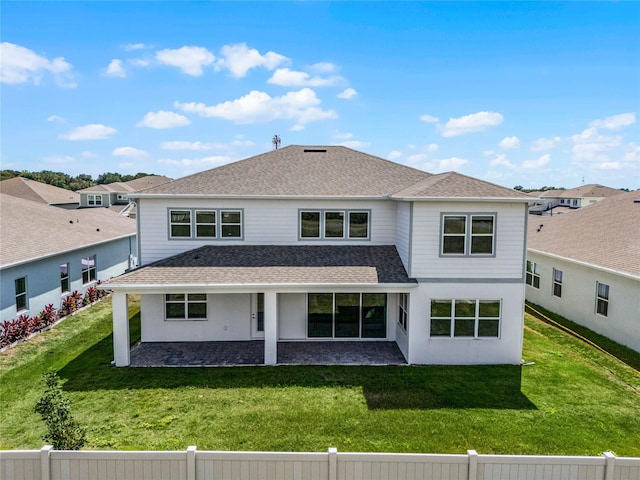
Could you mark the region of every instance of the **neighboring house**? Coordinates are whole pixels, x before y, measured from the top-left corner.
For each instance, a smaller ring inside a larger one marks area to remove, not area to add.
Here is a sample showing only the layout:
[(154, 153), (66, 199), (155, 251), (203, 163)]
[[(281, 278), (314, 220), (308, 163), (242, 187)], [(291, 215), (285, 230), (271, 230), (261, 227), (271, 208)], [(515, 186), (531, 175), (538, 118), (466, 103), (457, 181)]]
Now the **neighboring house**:
[(395, 341), (409, 364), (518, 364), (521, 359), (523, 327), (524, 273), (527, 208), (531, 198), (516, 191), (453, 172), (434, 175), (344, 147), (314, 147), (290, 146), (176, 180), (134, 195), (138, 208), (138, 249), (142, 267), (106, 283), (114, 291), (113, 304), (115, 365), (124, 367), (130, 363), (127, 294), (141, 294), (141, 342), (264, 340), (264, 364), (276, 364), (279, 342), (312, 341)]
[(72, 191), (22, 177), (15, 177), (0, 182), (0, 193), (6, 194), (15, 197), (57, 207), (68, 209), (74, 209), (78, 208), (80, 201), (80, 195)]
[(64, 297), (75, 290), (83, 294), (89, 286), (95, 286), (97, 280), (105, 280), (123, 273), (130, 268), (131, 258), (136, 256), (136, 230), (135, 221), (106, 210), (65, 210), (0, 193), (0, 321), (12, 319), (20, 315), (36, 316), (46, 305), (52, 304), (58, 309)]
[(640, 351), (640, 190), (614, 196), (567, 215), (557, 215), (541, 218), (536, 222), (530, 221), (528, 239), (526, 299), (586, 327), (615, 341)]
[(623, 191), (604, 186), (597, 184), (587, 184), (582, 186), (566, 190), (551, 190), (539, 192), (530, 192), (530, 195), (538, 197), (536, 204), (530, 208), (530, 213), (536, 214), (540, 214), (556, 207), (566, 207), (570, 209), (577, 209), (594, 204), (606, 198), (624, 193)]
[(126, 182), (118, 182), (107, 184), (100, 184), (77, 191), (80, 195), (80, 205), (82, 208), (103, 207), (110, 208), (118, 213), (135, 218), (135, 204), (129, 201), (129, 195), (142, 190), (169, 182), (172, 179), (162, 176), (151, 175)]

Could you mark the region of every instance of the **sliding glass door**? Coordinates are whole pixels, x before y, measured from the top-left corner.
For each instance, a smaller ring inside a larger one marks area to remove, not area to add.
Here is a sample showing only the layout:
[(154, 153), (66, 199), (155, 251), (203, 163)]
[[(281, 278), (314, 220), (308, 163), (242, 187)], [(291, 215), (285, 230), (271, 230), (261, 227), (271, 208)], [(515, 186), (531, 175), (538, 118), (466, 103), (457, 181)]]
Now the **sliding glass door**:
[(386, 338), (386, 293), (335, 293), (309, 293), (308, 298), (308, 327), (307, 334), (309, 338)]

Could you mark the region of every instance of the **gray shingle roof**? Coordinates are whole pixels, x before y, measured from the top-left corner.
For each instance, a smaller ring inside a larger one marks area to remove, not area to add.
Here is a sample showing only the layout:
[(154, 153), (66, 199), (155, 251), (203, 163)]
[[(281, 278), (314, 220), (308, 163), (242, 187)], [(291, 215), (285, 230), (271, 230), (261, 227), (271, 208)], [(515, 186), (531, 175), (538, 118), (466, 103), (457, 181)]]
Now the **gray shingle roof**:
[(559, 256), (633, 275), (640, 276), (640, 204), (633, 201), (640, 198), (640, 190), (628, 193), (622, 193), (602, 200), (595, 204), (576, 210), (571, 213), (533, 218), (529, 218), (528, 248), (534, 250)]
[(389, 196), (401, 198), (510, 198), (523, 201), (531, 198), (527, 195), (517, 191), (453, 172), (435, 175), (341, 146), (303, 146), (293, 145), (179, 179), (144, 191), (144, 195), (290, 196), (297, 197), (382, 197)]
[(40, 182), (21, 177), (16, 177), (0, 182), (0, 193), (9, 195), (27, 200), (30, 200), (45, 204), (71, 204), (80, 202), (80, 196), (75, 192)]
[(113, 286), (148, 285), (180, 285), (271, 284), (345, 284), (416, 283), (407, 274), (394, 246), (204, 246), (143, 267), (114, 279), (108, 283)]
[(78, 191), (84, 193), (101, 193), (105, 192), (114, 193), (131, 193), (135, 192), (166, 183), (172, 180), (171, 178), (157, 175), (150, 175), (143, 177), (126, 182), (115, 182), (108, 184), (101, 184), (92, 186)]
[(22, 199), (4, 194), (0, 194), (0, 265), (4, 266), (22, 262), (41, 257), (72, 250), (122, 237), (136, 235), (136, 221), (104, 208), (94, 209), (67, 210)]

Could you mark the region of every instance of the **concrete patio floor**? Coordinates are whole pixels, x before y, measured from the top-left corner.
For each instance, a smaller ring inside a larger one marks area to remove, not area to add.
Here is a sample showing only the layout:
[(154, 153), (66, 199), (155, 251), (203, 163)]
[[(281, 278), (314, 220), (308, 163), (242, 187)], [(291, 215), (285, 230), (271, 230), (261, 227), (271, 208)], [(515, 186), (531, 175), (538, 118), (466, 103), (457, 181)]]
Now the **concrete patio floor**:
[[(130, 367), (164, 367), (264, 365), (264, 342), (260, 340), (250, 341), (216, 342), (151, 342), (139, 343), (131, 348)], [(395, 342), (373, 341), (342, 341), (340, 342), (278, 342), (277, 361), (279, 365), (400, 365), (407, 363)]]

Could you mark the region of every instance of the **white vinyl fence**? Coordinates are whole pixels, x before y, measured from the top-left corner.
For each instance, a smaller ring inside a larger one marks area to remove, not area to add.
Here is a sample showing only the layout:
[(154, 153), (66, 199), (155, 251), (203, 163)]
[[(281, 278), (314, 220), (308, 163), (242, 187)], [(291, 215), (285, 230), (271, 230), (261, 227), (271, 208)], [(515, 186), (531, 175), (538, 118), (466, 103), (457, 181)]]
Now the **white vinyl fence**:
[(640, 458), (617, 457), (607, 452), (601, 457), (479, 455), (471, 449), (466, 455), (358, 453), (339, 453), (331, 447), (326, 453), (227, 452), (213, 451), (198, 451), (194, 446), (182, 451), (57, 451), (46, 445), (41, 451), (0, 451), (0, 480), (333, 480), (640, 480)]

